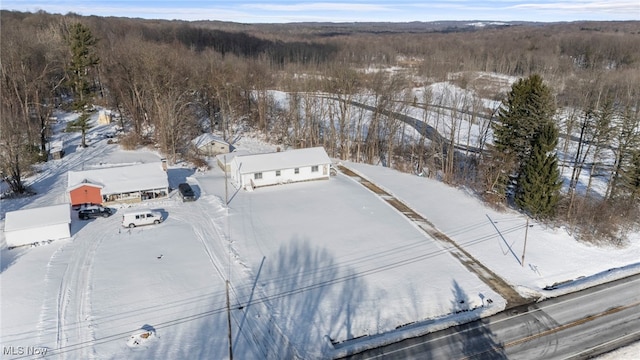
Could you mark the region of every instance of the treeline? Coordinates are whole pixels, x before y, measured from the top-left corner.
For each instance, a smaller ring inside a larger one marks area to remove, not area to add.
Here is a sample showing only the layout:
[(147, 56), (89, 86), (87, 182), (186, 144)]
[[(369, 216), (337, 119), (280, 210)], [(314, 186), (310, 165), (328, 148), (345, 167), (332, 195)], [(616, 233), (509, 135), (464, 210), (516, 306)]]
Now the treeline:
[(335, 54), (337, 50), (335, 45), (296, 41), (290, 42), (274, 41), (254, 36), (241, 32), (233, 32), (193, 26), (187, 23), (172, 23), (151, 27), (145, 24), (131, 24), (131, 31), (141, 32), (143, 40), (164, 44), (171, 44), (177, 42), (188, 48), (197, 52), (212, 50), (222, 55), (231, 54), (240, 57), (257, 58), (263, 55), (267, 56), (273, 64), (284, 65), (290, 63), (323, 63), (330, 60)]
[[(620, 238), (622, 229), (638, 221), (638, 206), (640, 173), (639, 139), (640, 34), (637, 22), (598, 22), (539, 25), (528, 24), (459, 31), (452, 25), (440, 30), (415, 31), (421, 24), (410, 24), (411, 31), (400, 31), (391, 23), (386, 33), (380, 24), (371, 27), (323, 24), (286, 24), (258, 25), (212, 22), (161, 21), (2, 11), (0, 25), (2, 68), (2, 128), (0, 134), (2, 176), (16, 193), (25, 191), (21, 180), (32, 164), (45, 160), (50, 130), (47, 119), (58, 106), (78, 109), (86, 120), (85, 100), (119, 111), (127, 135), (121, 142), (128, 147), (154, 144), (172, 161), (187, 159), (198, 162), (189, 151), (189, 140), (202, 132), (217, 130), (230, 142), (245, 128), (260, 130), (268, 140), (292, 147), (325, 146), (332, 157), (387, 165), (407, 171), (422, 171), (451, 183), (471, 186), (493, 203), (513, 201), (509, 196), (485, 196), (496, 192), (493, 180), (498, 170), (492, 156), (485, 156), (497, 108), (488, 108), (483, 99), (503, 100), (507, 93), (493, 82), (470, 74), (477, 71), (524, 77), (538, 73), (552, 91), (554, 100), (564, 116), (555, 118), (561, 138), (557, 145), (565, 165), (582, 170), (571, 176), (571, 183), (550, 220), (563, 221), (585, 236)], [(469, 92), (447, 99), (428, 92), (430, 83), (449, 80)], [(407, 116), (417, 110), (433, 127), (420, 127), (418, 140), (406, 137)], [(589, 178), (606, 177), (611, 188), (601, 195), (590, 186), (579, 187), (579, 174), (589, 172)], [(479, 144), (472, 144), (466, 123), (478, 127), (483, 135)], [(289, 104), (285, 108), (271, 96), (273, 90), (287, 91)], [(68, 130), (86, 131), (88, 123), (79, 121)], [(421, 98), (416, 98), (410, 90), (422, 87)], [(83, 61), (84, 49), (95, 61)], [(606, 212), (606, 220), (597, 217)]]

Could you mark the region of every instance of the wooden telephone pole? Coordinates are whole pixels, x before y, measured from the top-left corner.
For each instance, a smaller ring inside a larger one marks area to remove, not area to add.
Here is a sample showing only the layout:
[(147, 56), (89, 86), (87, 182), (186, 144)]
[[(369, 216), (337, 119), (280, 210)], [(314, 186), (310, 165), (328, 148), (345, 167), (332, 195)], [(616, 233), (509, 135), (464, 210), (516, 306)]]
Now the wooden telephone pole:
[(229, 291), (229, 280), (227, 280), (226, 283), (226, 299), (228, 327), (228, 332), (229, 360), (233, 360), (232, 339), (231, 318), (230, 304)]
[[(228, 339), (229, 359), (233, 360), (233, 353), (232, 344), (233, 340), (232, 335), (231, 318), (230, 297), (229, 293), (231, 270), (231, 246), (229, 243), (229, 265), (228, 274), (226, 282), (226, 299), (227, 315), (228, 335)], [(225, 186), (225, 206), (227, 209), (227, 227), (228, 225), (229, 218), (228, 215), (228, 185), (227, 172), (226, 165), (227, 167), (226, 154), (223, 158), (224, 162)]]
[(223, 158), (224, 162), (224, 166), (225, 182), (225, 207), (228, 207), (228, 188), (227, 169), (227, 165), (226, 156), (225, 154)]
[(527, 217), (526, 221), (525, 234), (523, 251), (522, 255), (521, 262), (522, 267), (524, 267), (525, 254), (527, 241), (527, 237), (529, 225), (529, 218)]

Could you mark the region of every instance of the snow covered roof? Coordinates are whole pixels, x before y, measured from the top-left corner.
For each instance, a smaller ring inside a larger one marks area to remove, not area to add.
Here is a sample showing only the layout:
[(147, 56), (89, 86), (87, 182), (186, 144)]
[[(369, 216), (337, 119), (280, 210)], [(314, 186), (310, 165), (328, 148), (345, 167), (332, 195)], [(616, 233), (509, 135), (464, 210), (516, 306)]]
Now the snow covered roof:
[(80, 183), (77, 184), (72, 186), (69, 186), (67, 190), (70, 191), (79, 188), (83, 186), (88, 186), (98, 188), (104, 188), (104, 186), (103, 185), (96, 182), (86, 179)]
[(111, 194), (124, 193), (133, 191), (164, 188), (168, 187), (168, 181), (167, 174), (162, 167), (162, 163), (151, 163), (123, 166), (112, 167), (80, 171), (68, 171), (68, 190), (74, 188), (83, 183), (91, 183), (103, 186), (102, 195)]
[(216, 159), (221, 163), (225, 163), (225, 158), (227, 164), (231, 163), (231, 162), (235, 157), (248, 155), (252, 154), (250, 152), (242, 150), (238, 150), (230, 153), (216, 155)]
[(57, 205), (13, 211), (6, 213), (5, 222), (5, 232), (59, 224), (71, 222), (70, 213), (70, 205), (66, 203)]
[(64, 144), (63, 140), (57, 140), (49, 143), (47, 143), (47, 149), (52, 152), (60, 151), (63, 150), (64, 146)]
[(200, 148), (209, 144), (212, 142), (215, 142), (228, 145), (228, 143), (221, 138), (214, 135), (210, 133), (204, 133), (197, 137), (191, 141), (193, 145), (197, 148)]
[(239, 172), (243, 174), (274, 170), (296, 168), (300, 167), (332, 163), (323, 147), (310, 148), (291, 150), (282, 152), (278, 152), (237, 156), (233, 160), (238, 163)]

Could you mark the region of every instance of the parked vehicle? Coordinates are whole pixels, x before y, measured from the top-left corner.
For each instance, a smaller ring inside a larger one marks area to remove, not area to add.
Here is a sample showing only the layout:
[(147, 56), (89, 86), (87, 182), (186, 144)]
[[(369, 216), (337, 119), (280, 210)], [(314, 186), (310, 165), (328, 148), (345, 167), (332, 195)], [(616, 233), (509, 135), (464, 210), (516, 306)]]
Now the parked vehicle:
[(179, 193), (183, 200), (183, 202), (190, 201), (194, 201), (196, 200), (196, 196), (193, 190), (189, 184), (187, 183), (180, 183), (178, 187)]
[(123, 214), (122, 221), (122, 226), (132, 228), (138, 226), (144, 225), (157, 224), (161, 223), (164, 219), (161, 213), (157, 211), (147, 210), (137, 210), (139, 211), (134, 211)]
[(94, 205), (90, 206), (84, 207), (78, 211), (78, 215), (79, 219), (84, 220), (100, 217), (107, 217), (111, 216), (114, 212), (111, 208)]

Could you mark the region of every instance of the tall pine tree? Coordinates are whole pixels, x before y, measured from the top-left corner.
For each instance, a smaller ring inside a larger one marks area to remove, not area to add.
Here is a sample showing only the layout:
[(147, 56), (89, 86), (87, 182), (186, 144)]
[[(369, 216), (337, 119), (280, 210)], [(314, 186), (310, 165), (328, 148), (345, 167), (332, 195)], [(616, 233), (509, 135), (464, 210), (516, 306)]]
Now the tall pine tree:
[(535, 217), (552, 215), (558, 202), (560, 181), (557, 166), (557, 157), (553, 152), (557, 142), (558, 132), (553, 119), (556, 109), (554, 98), (550, 88), (544, 84), (542, 79), (539, 75), (535, 74), (527, 78), (521, 79), (515, 83), (500, 107), (497, 119), (493, 124), (494, 139), (493, 154), (500, 155), (493, 158), (507, 157), (513, 159), (512, 168), (507, 169), (509, 176), (502, 176), (501, 181), (506, 182), (495, 188), (510, 189), (507, 183), (512, 179), (517, 179), (513, 188), (516, 204)]
[(562, 184), (558, 167), (558, 161), (555, 150), (558, 140), (558, 128), (552, 123), (546, 123), (540, 130), (536, 136), (530, 156), (524, 162), (518, 178), (518, 183), (515, 197), (515, 201), (518, 206), (533, 217), (538, 218), (547, 218), (553, 216), (559, 200), (559, 191)]
[(629, 164), (622, 169), (621, 174), (622, 183), (621, 187), (624, 191), (632, 203), (638, 202), (640, 199), (640, 150), (636, 150), (631, 153)]
[(556, 110), (554, 98), (549, 87), (543, 84), (542, 78), (535, 74), (527, 78), (521, 79), (512, 85), (511, 89), (499, 110), (497, 121), (493, 123), (494, 141), (495, 150), (504, 154), (513, 154), (516, 158), (516, 166), (520, 166), (531, 151), (536, 135), (543, 125), (551, 122)]
[(71, 51), (71, 59), (68, 68), (68, 83), (72, 90), (73, 94), (73, 101), (72, 106), (74, 110), (81, 112), (81, 115), (75, 122), (69, 123), (67, 129), (79, 131), (82, 133), (81, 142), (82, 147), (86, 147), (86, 133), (91, 127), (89, 120), (89, 111), (87, 107), (94, 92), (91, 79), (91, 69), (98, 65), (99, 59), (95, 52), (95, 48), (97, 41), (88, 27), (80, 23), (77, 23), (70, 26), (67, 40)]

